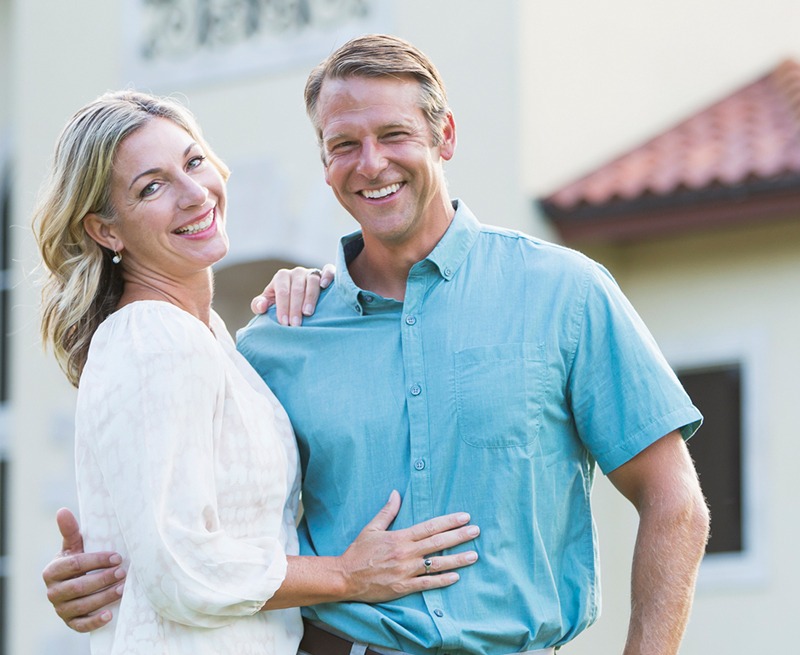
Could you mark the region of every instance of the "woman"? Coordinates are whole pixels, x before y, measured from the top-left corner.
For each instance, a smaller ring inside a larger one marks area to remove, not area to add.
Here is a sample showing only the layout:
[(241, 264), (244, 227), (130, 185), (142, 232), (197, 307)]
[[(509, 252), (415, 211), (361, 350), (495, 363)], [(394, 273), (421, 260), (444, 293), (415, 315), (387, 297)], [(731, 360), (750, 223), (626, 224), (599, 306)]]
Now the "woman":
[[(340, 557), (298, 557), (295, 529), (299, 490), (297, 453), (289, 420), (275, 397), (236, 351), (221, 319), (211, 309), (213, 282), (211, 268), (228, 250), (225, 222), (227, 169), (208, 147), (191, 115), (177, 103), (136, 92), (106, 94), (75, 113), (60, 136), (50, 177), (35, 213), (36, 236), (49, 275), (44, 289), (42, 333), (78, 394), (76, 421), (76, 462), (79, 503), (87, 550), (115, 550), (128, 568), (125, 593), (111, 623), (92, 634), (92, 653), (296, 653), (302, 630), (298, 605), (347, 600), (374, 602), (456, 582), (455, 571), (428, 577), (429, 553), (471, 540), (464, 514), (442, 517), (405, 531), (386, 532), (399, 506), (397, 493)], [(472, 563), (475, 552), (437, 557), (435, 569), (445, 571)]]

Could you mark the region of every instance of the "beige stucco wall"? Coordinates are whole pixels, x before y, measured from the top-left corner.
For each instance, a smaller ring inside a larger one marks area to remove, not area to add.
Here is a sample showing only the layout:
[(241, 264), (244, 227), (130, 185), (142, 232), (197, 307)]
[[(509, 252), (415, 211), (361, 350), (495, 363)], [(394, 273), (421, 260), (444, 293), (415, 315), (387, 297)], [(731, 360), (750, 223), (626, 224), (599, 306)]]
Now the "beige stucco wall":
[[(14, 207), (16, 265), (13, 328), (13, 489), (11, 631), (7, 637), (10, 653), (84, 653), (86, 637), (68, 634), (45, 599), (40, 573), (59, 546), (53, 515), (58, 506), (74, 506), (71, 430), (74, 391), (66, 384), (51, 357), (42, 354), (37, 337), (37, 292), (34, 285), (36, 255), (27, 220), (57, 135), (68, 116), (80, 105), (107, 90), (129, 85), (183, 96), (198, 117), (210, 142), (232, 167), (230, 220), (243, 247), (252, 238), (263, 243), (262, 257), (319, 264), (334, 258), (336, 236), (357, 227), (339, 208), (323, 181), (314, 135), (302, 109), (302, 87), (311, 64), (290, 66), (282, 70), (161, 87), (156, 83), (128, 79), (121, 44), (124, 40), (123, 3), (94, 0), (61, 3), (47, 0), (5, 0), (0, 12), (13, 4), (13, 82), (0, 77), (9, 106), (17, 144)], [(447, 173), (454, 193), (466, 193), (471, 207), (490, 222), (528, 227), (530, 206), (520, 190), (519, 166), (521, 145), (517, 136), (519, 117), (517, 56), (514, 29), (518, 22), (516, 3), (430, 3), (417, 0), (394, 4), (381, 29), (408, 37), (433, 56), (448, 83), (461, 143)], [(263, 286), (264, 279), (242, 281), (240, 293), (244, 299)], [(442, 21), (458, 13), (457, 29), (441, 30)]]
[[(787, 55), (800, 56), (800, 7), (794, 0), (675, 2), (663, 6), (618, 0), (608, 3), (451, 0), (394, 2), (385, 29), (409, 38), (431, 55), (445, 77), (458, 127), (459, 147), (447, 168), (452, 194), (463, 197), (482, 220), (551, 236), (548, 227), (531, 217), (530, 200), (762, 73)], [(73, 504), (70, 421), (74, 397), (51, 358), (41, 354), (36, 335), (36, 293), (31, 277), (36, 258), (27, 219), (58, 130), (72, 110), (101, 92), (124, 84), (122, 3), (101, 1), (0, 0), (0, 22), (4, 27), (9, 6), (14, 38), (8, 42), (14, 68), (0, 66), (0, 126), (7, 110), (14, 125), (16, 155), (13, 379), (13, 578), (9, 653), (84, 653), (85, 639), (69, 635), (45, 601), (39, 572), (59, 546), (52, 515), (59, 506)], [(772, 240), (750, 234), (727, 237), (701, 238), (659, 244), (625, 253), (598, 249), (592, 254), (609, 264), (657, 336), (678, 356), (696, 342), (728, 329), (767, 355), (766, 378), (774, 387), (765, 410), (764, 492), (771, 506), (791, 497), (792, 422), (792, 375), (800, 350), (794, 345), (798, 316), (790, 300), (799, 275), (793, 265), (798, 236), (789, 229)], [(264, 257), (318, 263), (332, 259), (335, 235), (355, 227), (337, 208), (322, 180), (313, 134), (303, 113), (301, 95), (306, 69), (299, 66), (276, 72), (157, 90), (183, 92), (217, 150), (234, 168), (230, 192), (244, 196), (260, 178), (270, 193), (241, 204), (231, 219), (247, 226), (241, 238), (267, 235)], [(765, 513), (769, 565), (755, 582), (702, 588), (683, 652), (745, 653), (755, 646), (785, 652), (778, 625), (787, 625), (798, 573), (790, 551), (794, 527), (777, 508)], [(575, 654), (620, 651), (627, 621), (627, 578), (636, 514), (601, 480), (596, 498), (603, 556), (604, 618), (568, 650)], [(747, 246), (753, 238), (762, 244), (755, 250)], [(766, 329), (772, 315), (782, 319)]]
[[(675, 365), (713, 363), (726, 356), (737, 357), (744, 364), (744, 460), (746, 482), (749, 486), (752, 559), (719, 575), (704, 563), (693, 616), (682, 653), (689, 655), (711, 652), (746, 653), (754, 649), (790, 653), (793, 641), (791, 622), (800, 572), (796, 557), (797, 526), (788, 517), (796, 514), (792, 497), (796, 475), (794, 463), (800, 454), (796, 425), (800, 424), (800, 407), (795, 400), (800, 356), (797, 339), (800, 323), (797, 296), (800, 285), (800, 222), (710, 233), (627, 248), (612, 266), (625, 290)], [(619, 539), (611, 531), (603, 544), (613, 552)], [(702, 428), (696, 438), (703, 438)]]

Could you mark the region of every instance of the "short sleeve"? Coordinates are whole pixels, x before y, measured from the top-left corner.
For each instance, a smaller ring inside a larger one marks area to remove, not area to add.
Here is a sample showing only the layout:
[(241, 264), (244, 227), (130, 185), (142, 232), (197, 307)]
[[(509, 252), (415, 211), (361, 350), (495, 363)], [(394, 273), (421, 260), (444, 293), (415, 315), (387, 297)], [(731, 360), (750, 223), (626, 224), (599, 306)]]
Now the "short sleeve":
[(645, 325), (609, 273), (602, 266), (588, 261), (583, 282), (584, 299), (575, 334), (576, 347), (568, 382), (568, 394), (579, 435), (586, 446), (606, 474), (624, 463), (663, 436), (678, 429), (687, 440), (701, 424), (702, 416), (694, 406)]

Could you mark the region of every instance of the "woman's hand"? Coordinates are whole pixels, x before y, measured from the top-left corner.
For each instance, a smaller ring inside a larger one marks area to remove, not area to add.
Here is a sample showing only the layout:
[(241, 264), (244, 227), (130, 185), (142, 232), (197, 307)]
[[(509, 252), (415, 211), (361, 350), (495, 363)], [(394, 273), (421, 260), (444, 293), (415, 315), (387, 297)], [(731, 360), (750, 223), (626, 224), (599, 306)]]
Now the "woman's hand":
[(251, 301), (251, 309), (254, 314), (264, 314), (270, 306), (275, 305), (278, 322), (285, 326), (300, 326), (304, 316), (309, 316), (313, 314), (321, 290), (327, 288), (333, 280), (335, 275), (335, 267), (331, 264), (327, 264), (321, 269), (310, 269), (298, 266), (292, 269), (280, 269), (274, 276), (262, 293)]
[(437, 517), (401, 530), (387, 531), (400, 509), (400, 495), (394, 490), (388, 502), (364, 529), (341, 557), (348, 586), (347, 599), (365, 602), (380, 602), (394, 599), (415, 592), (448, 586), (458, 581), (460, 576), (452, 570), (473, 564), (479, 558), (475, 549), (447, 555), (435, 554), (474, 539), (480, 534), (479, 526), (469, 525), (470, 516), (464, 512)]
[(341, 556), (289, 556), (287, 573), (283, 584), (262, 609), (267, 610), (340, 601), (383, 602), (416, 592), (449, 586), (458, 581), (460, 576), (454, 569), (470, 565), (478, 559), (477, 551), (472, 550), (446, 555), (436, 555), (441, 551), (474, 540), (480, 533), (478, 526), (468, 525), (470, 518), (467, 513), (456, 513), (437, 517), (402, 530), (388, 531), (389, 527), (397, 515), (401, 504), (398, 492), (393, 491), (387, 503), (369, 523)]
[(122, 560), (118, 554), (109, 552), (84, 553), (82, 537), (75, 516), (68, 509), (60, 509), (56, 516), (59, 529), (62, 535), (62, 550), (45, 568), (42, 575), (47, 588), (47, 595), (57, 614), (69, 627), (78, 632), (88, 632), (103, 626), (111, 619), (111, 611), (103, 608), (120, 599), (126, 571), (120, 566)]

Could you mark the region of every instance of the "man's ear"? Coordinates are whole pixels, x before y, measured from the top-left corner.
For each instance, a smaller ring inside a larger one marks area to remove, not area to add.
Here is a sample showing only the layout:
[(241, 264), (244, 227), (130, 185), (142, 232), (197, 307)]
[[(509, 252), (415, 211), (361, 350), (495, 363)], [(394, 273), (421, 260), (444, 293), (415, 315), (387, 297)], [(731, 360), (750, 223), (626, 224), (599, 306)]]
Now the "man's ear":
[(124, 245), (116, 232), (113, 225), (109, 223), (96, 213), (91, 212), (84, 215), (83, 222), (84, 229), (89, 236), (100, 245), (113, 251), (120, 251), (124, 250)]
[(440, 155), (445, 161), (449, 161), (454, 156), (457, 141), (456, 136), (456, 128), (454, 118), (452, 112), (448, 111), (446, 115), (442, 131), (442, 141), (440, 145)]

